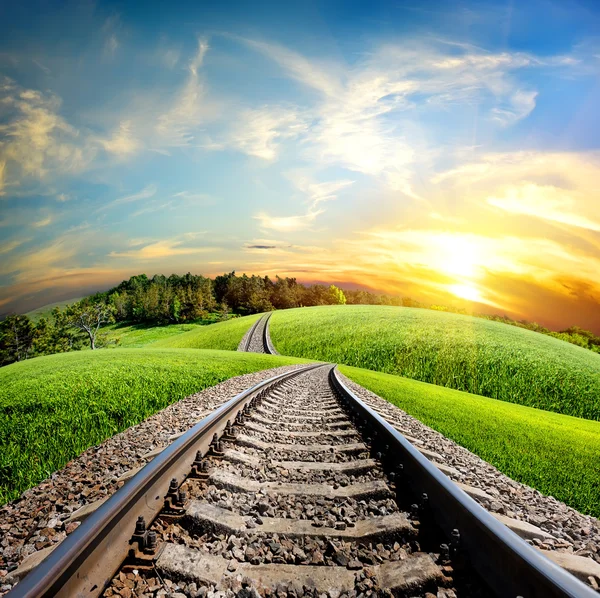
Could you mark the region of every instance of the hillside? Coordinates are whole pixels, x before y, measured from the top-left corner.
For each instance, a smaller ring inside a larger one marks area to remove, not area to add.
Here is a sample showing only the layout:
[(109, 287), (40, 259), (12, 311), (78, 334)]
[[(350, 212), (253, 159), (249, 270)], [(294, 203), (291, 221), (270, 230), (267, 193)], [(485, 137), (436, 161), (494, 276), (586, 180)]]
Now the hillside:
[(265, 355), (223, 351), (118, 349), (113, 351), (77, 352), (40, 357), (0, 368), (0, 475), (0, 504), (15, 498), (24, 490), (40, 482), (86, 449), (143, 420), (177, 400), (234, 376), (303, 361), (297, 359)]
[(278, 311), (273, 314), (270, 327), (273, 344), (281, 354), (339, 363), (402, 376), (480, 395), (564, 414), (600, 420), (600, 355), (560, 340), (524, 329), (468, 316), (406, 307), (348, 306), (313, 307)]
[(600, 516), (600, 495), (597, 490), (600, 483), (600, 469), (589, 465), (600, 462), (600, 422), (586, 420), (544, 411), (441, 387), (396, 376), (342, 365), (341, 372), (353, 380), (479, 456), (510, 477), (558, 499), (584, 513)]
[(226, 321), (204, 326), (151, 343), (147, 348), (180, 348), (236, 350), (245, 333), (262, 314), (253, 314), (253, 315), (236, 318)]

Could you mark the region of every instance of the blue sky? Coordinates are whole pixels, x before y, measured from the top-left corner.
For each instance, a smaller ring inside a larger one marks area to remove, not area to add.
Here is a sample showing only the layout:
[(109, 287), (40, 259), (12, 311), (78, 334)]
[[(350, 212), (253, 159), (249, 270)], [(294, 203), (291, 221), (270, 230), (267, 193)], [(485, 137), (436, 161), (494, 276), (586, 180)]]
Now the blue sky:
[(564, 322), (600, 327), (598, 312), (600, 257), (599, 177), (600, 13), (594, 2), (539, 2), (393, 2), (245, 3), (25, 3), (0, 9), (0, 311), (23, 309), (114, 283), (134, 273), (194, 272), (212, 275), (231, 270), (358, 284), (434, 302), (470, 301), (486, 308), (559, 325)]

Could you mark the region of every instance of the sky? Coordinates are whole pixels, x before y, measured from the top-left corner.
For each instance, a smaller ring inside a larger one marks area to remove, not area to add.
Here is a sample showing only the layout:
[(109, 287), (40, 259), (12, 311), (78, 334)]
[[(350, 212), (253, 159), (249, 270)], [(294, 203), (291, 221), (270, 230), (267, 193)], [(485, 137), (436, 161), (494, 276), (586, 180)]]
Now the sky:
[(0, 312), (17, 312), (111, 286), (137, 273), (192, 273), (212, 276), (231, 271), (296, 277), (303, 282), (324, 281), (407, 296), (429, 303), (455, 305), (537, 321), (557, 329), (576, 324), (600, 333), (600, 6), (595, 1), (410, 2), (333, 0), (325, 2), (0, 2)]

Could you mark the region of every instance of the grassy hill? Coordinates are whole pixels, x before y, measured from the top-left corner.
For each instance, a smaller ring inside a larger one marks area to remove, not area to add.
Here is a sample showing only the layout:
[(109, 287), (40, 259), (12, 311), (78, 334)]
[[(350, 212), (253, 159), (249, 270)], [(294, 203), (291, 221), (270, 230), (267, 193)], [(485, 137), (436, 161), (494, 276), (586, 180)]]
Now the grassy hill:
[(241, 340), (246, 332), (258, 318), (264, 314), (253, 314), (253, 315), (237, 318), (222, 322), (205, 326), (152, 343), (148, 348), (180, 348), (236, 350)]
[(600, 420), (600, 355), (560, 340), (527, 330), (492, 321), (456, 314), (404, 307), (368, 306), (351, 305), (303, 308), (274, 312), (269, 329), (275, 346), (281, 354), (334, 362), (402, 376), (459, 390), (564, 414)]
[(512, 478), (553, 496), (584, 513), (600, 517), (600, 422), (592, 421), (553, 413), (441, 387), (396, 376), (342, 365), (339, 369), (350, 378), (481, 457)]
[(77, 352), (40, 357), (0, 368), (0, 504), (15, 498), (24, 490), (38, 483), (89, 447), (141, 421), (179, 399), (236, 375), (303, 361), (297, 359), (256, 354), (221, 351), (119, 349), (112, 351)]
[[(157, 341), (166, 339), (186, 333), (200, 328), (204, 324), (194, 323), (159, 325), (132, 324), (126, 323), (110, 324), (102, 328), (102, 332), (106, 335), (107, 342), (118, 340), (117, 348), (141, 348)], [(112, 344), (108, 347), (114, 347)]]

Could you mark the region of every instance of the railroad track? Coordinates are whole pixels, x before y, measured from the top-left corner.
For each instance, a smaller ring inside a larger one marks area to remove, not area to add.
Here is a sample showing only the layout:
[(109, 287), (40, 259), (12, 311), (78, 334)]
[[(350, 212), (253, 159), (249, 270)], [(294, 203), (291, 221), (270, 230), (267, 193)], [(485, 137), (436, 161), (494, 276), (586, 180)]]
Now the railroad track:
[(272, 313), (268, 313), (257, 320), (243, 338), (238, 347), (238, 351), (247, 352), (253, 352), (271, 354), (277, 355), (278, 353), (275, 349), (270, 339), (269, 328), (269, 323)]
[(209, 592), (231, 592), (223, 595), (350, 596), (388, 595), (457, 598), (481, 596), (590, 597), (597, 594), (534, 550), (470, 498), (422, 452), (348, 388), (332, 365), (314, 364), (277, 376), (250, 388), (224, 404), (162, 450), (107, 501), (87, 508), (85, 521), (9, 593), (9, 597), (68, 596), (207, 596)]

